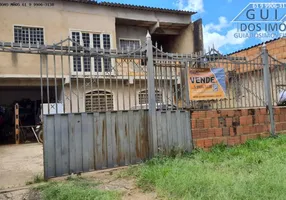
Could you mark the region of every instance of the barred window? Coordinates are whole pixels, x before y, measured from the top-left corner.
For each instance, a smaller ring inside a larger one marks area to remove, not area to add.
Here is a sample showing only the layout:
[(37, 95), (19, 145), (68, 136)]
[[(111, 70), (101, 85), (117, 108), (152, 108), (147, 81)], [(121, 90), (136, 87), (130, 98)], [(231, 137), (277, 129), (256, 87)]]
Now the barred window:
[(114, 110), (113, 103), (113, 95), (112, 93), (107, 91), (103, 91), (99, 90), (100, 91), (93, 91), (86, 94), (85, 101), (86, 112), (95, 112), (106, 111), (110, 111)]
[[(102, 72), (102, 64), (101, 57), (96, 56), (95, 58), (94, 56), (94, 71), (97, 72)], [(93, 48), (99, 48), (97, 49), (101, 48), (100, 35), (101, 34), (93, 34)]]
[[(110, 35), (106, 34), (103, 34), (103, 47), (104, 49), (108, 49), (108, 51), (111, 47), (110, 40)], [(111, 62), (111, 58), (103, 58), (104, 66), (105, 73), (106, 72), (110, 72), (112, 71)]]
[[(90, 72), (91, 68), (91, 58), (89, 56), (85, 56), (83, 57), (83, 61), (84, 71), (86, 72)], [(89, 48), (90, 46), (90, 34), (88, 33), (82, 33), (82, 39), (83, 45), (84, 47)], [(86, 53), (88, 53), (88, 51), (83, 51)]]
[(119, 43), (120, 49), (125, 50), (134, 50), (140, 48), (140, 40), (132, 40), (124, 39), (120, 39), (120, 45)]
[[(139, 94), (139, 104), (148, 104), (148, 90), (143, 90), (145, 91), (141, 91)], [(163, 101), (162, 93), (160, 91), (156, 90), (155, 93), (156, 104), (157, 103), (162, 103)]]
[(41, 45), (45, 44), (44, 43), (44, 32), (43, 28), (33, 27), (18, 26), (14, 26), (14, 42), (16, 43), (31, 44), (35, 44), (39, 43)]
[[(76, 72), (81, 72), (81, 57), (79, 56), (73, 56), (73, 70)], [(72, 46), (75, 46), (80, 43), (80, 33), (78, 32), (73, 32), (72, 35), (72, 39), (74, 42), (73, 41)]]
[[(79, 72), (90, 72), (91, 70), (95, 72), (111, 72), (112, 70), (111, 62), (111, 58), (105, 58), (101, 56), (93, 57), (88, 56), (78, 57), (74, 56), (73, 59), (73, 66), (74, 72), (78, 71)], [(76, 32), (72, 32), (72, 39), (78, 43), (79, 44), (87, 48), (93, 48), (104, 49), (108, 50), (111, 49), (111, 36), (108, 34), (99, 34), (86, 32), (74, 31)], [(83, 51), (86, 53), (89, 51), (85, 50)]]

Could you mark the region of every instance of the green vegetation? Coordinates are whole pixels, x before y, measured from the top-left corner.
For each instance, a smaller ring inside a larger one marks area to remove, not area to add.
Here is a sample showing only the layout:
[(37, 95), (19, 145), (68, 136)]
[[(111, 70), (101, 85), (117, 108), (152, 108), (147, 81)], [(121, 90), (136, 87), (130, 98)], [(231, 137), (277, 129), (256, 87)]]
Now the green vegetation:
[(160, 156), (151, 160), (146, 163), (136, 167), (131, 167), (124, 175), (130, 175), (136, 178), (138, 186), (145, 190), (155, 190), (159, 196), (169, 199), (204, 200), (234, 200), (238, 199), (244, 200), (273, 199), (277, 200), (286, 198), (286, 136), (280, 136), (276, 138), (261, 139), (250, 141), (245, 144), (238, 147), (230, 148), (220, 145), (213, 148), (210, 152), (206, 152), (198, 150), (191, 154), (172, 157)]
[(75, 178), (69, 177), (66, 181), (58, 182), (49, 182), (46, 184), (42, 186), (37, 187), (36, 190), (38, 190), (41, 194), (42, 199), (45, 200), (78, 200), (82, 199), (87, 200), (113, 200), (120, 199), (120, 193), (112, 191), (101, 191), (97, 189), (98, 183), (95, 182), (91, 180), (80, 178)]
[(26, 182), (26, 185), (29, 185), (39, 183), (45, 182), (43, 175), (44, 174), (38, 174), (34, 176), (32, 181), (30, 181)]

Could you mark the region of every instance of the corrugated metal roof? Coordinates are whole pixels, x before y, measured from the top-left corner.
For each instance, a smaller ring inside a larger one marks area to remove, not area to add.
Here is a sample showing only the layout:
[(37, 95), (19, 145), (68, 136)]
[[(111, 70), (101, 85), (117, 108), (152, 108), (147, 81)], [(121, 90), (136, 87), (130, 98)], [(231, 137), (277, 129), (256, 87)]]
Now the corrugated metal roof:
[(176, 14), (180, 14), (191, 15), (196, 14), (196, 12), (190, 11), (180, 10), (163, 8), (153, 7), (138, 5), (128, 4), (116, 3), (104, 1), (105, 2), (99, 2), (92, 0), (61, 0), (64, 1), (74, 2), (83, 3), (92, 4), (101, 6), (112, 7), (124, 8), (137, 10), (141, 10), (158, 12), (171, 13)]
[(263, 42), (257, 44), (243, 49), (236, 51), (228, 54), (226, 55), (231, 55), (244, 51), (248, 50), (252, 48), (257, 47), (264, 44), (265, 42), (265, 44), (270, 43), (274, 41), (278, 41), (277, 40), (285, 38), (285, 37), (281, 37), (277, 38)]

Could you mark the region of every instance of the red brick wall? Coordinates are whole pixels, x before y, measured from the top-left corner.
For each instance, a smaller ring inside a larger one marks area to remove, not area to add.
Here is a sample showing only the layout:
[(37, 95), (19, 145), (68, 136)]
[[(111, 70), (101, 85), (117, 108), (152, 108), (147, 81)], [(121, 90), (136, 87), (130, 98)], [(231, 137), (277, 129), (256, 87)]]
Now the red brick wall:
[[(200, 148), (209, 148), (217, 144), (223, 143), (230, 146), (236, 145), (244, 143), (249, 139), (254, 139), (260, 137), (265, 137), (269, 136), (270, 123), (269, 122), (269, 117), (267, 113), (266, 108), (255, 108), (257, 109), (225, 110), (196, 111), (191, 113), (192, 135), (195, 147)], [(286, 131), (286, 108), (280, 108), (275, 108), (275, 116), (276, 130), (277, 132)]]
[[(286, 38), (280, 38), (280, 39), (269, 42), (266, 43), (266, 48), (268, 49), (268, 53), (273, 56), (278, 60), (282, 62), (286, 62)], [(252, 48), (247, 49), (236, 53), (234, 53), (230, 56), (244, 57), (246, 57), (250, 60), (257, 57), (261, 52), (262, 45), (259, 45)]]

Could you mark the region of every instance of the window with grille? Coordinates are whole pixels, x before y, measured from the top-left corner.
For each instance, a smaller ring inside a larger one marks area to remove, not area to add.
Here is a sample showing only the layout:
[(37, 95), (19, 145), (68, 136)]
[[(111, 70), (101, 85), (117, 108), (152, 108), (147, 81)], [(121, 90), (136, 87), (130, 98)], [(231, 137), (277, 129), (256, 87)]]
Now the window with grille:
[(111, 111), (114, 109), (113, 104), (113, 95), (111, 92), (105, 91), (93, 91), (86, 94), (85, 101), (86, 112), (94, 112), (107, 111)]
[[(96, 73), (101, 72), (111, 72), (112, 70), (112, 65), (111, 58), (107, 58), (100, 56), (93, 57), (85, 56), (81, 57), (73, 56), (73, 66), (74, 72), (90, 72), (92, 71)], [(107, 50), (111, 49), (111, 36), (108, 34), (93, 33), (85, 32), (76, 31), (72, 32), (72, 39), (79, 45), (89, 48), (105, 49)], [(88, 50), (84, 50), (85, 53), (88, 53)]]
[[(139, 104), (148, 104), (148, 91), (146, 90), (142, 91), (139, 94)], [(159, 91), (155, 91), (156, 104), (157, 103), (161, 103), (163, 102), (162, 93)]]
[(120, 39), (120, 49), (123, 50), (135, 50), (140, 48), (140, 40), (132, 40), (124, 39)]
[(15, 43), (30, 44), (35, 44), (39, 43), (41, 45), (45, 44), (44, 43), (44, 32), (43, 28), (35, 27), (16, 26), (15, 26), (14, 27), (14, 41)]

